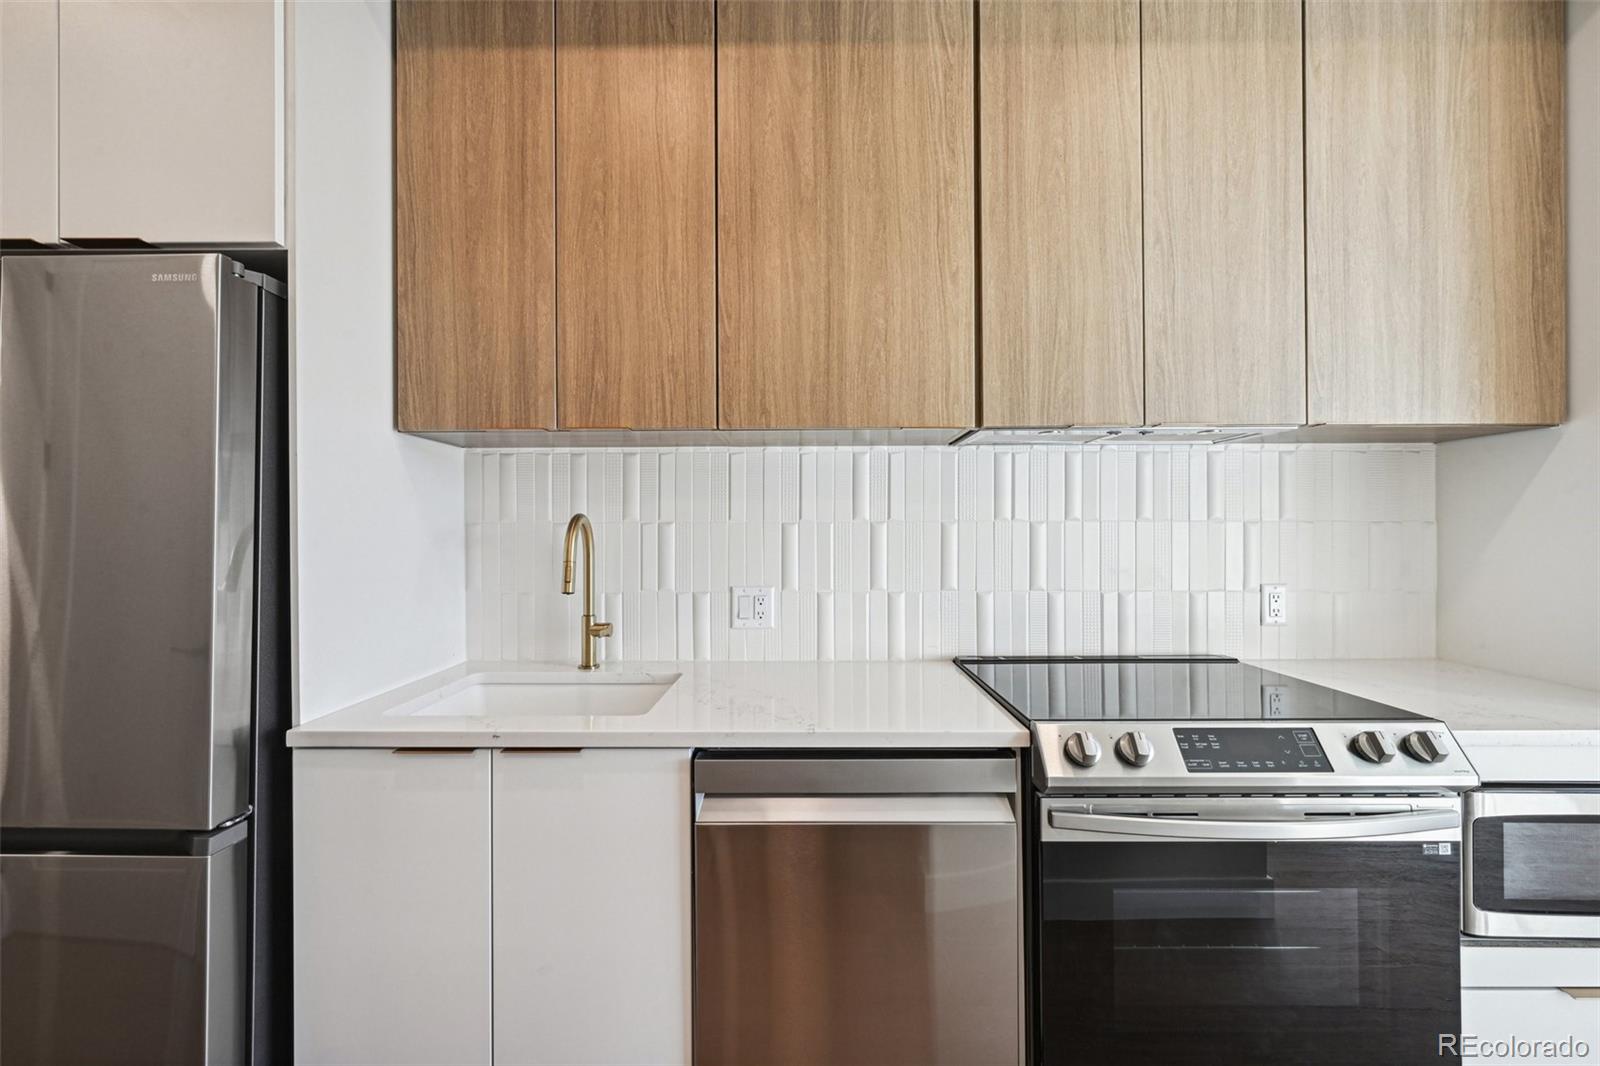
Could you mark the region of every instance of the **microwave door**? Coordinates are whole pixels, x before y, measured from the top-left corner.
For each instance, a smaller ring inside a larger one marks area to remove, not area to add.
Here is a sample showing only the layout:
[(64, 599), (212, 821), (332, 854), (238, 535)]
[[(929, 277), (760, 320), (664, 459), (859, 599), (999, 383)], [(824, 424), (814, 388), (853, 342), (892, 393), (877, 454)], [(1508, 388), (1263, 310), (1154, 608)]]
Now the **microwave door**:
[(205, 830), (243, 813), (247, 804), (253, 580), (258, 292), (215, 253), (117, 256), (12, 256), (0, 260), (0, 483), (7, 565), (1, 574), (10, 618), (0, 719), (6, 722), (0, 820), (7, 828)]
[(1578, 789), (1521, 790), (1491, 789), (1466, 794), (1467, 831), (1464, 865), (1464, 932), (1473, 936), (1551, 939), (1600, 939), (1600, 817), (1600, 790)]

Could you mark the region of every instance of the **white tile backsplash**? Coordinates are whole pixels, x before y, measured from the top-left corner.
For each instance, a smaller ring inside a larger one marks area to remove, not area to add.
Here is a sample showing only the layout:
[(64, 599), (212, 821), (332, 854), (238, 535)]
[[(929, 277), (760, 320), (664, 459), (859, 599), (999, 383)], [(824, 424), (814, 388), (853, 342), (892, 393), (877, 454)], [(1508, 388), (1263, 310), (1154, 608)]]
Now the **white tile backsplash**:
[[(465, 507), (468, 655), (485, 658), (576, 659), (579, 597), (560, 596), (562, 530), (574, 509), (588, 512), (596, 531), (596, 605), (617, 630), (601, 647), (607, 659), (907, 659), (972, 654), (1217, 653), (1264, 658), (1431, 657), (1435, 650), (1434, 448), (1430, 445), (1232, 445), (1197, 447), (619, 449), (466, 453)], [(777, 588), (776, 630), (730, 630), (729, 589), (734, 584)], [(1291, 622), (1282, 628), (1259, 626), (1260, 583), (1288, 585)]]

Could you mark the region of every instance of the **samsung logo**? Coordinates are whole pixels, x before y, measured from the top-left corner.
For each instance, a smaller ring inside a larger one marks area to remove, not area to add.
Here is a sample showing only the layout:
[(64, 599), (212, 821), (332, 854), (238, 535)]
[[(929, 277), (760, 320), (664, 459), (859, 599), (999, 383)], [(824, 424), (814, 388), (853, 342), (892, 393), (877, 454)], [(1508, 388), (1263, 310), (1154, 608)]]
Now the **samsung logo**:
[(182, 273), (158, 272), (150, 274), (150, 281), (155, 282), (191, 282), (198, 281), (198, 273)]

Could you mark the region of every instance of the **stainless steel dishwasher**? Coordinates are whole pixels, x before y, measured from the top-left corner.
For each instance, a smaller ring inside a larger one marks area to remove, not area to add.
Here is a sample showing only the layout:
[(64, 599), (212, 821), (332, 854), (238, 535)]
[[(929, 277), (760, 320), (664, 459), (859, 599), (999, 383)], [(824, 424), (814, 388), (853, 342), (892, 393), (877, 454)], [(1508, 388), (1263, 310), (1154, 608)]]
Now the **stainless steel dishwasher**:
[(694, 1061), (699, 1066), (766, 1064), (1013, 1066), (1019, 1061), (1021, 1008), (1019, 839), (1016, 809), (1018, 770), (1013, 756), (808, 757), (710, 753), (695, 758), (694, 927)]

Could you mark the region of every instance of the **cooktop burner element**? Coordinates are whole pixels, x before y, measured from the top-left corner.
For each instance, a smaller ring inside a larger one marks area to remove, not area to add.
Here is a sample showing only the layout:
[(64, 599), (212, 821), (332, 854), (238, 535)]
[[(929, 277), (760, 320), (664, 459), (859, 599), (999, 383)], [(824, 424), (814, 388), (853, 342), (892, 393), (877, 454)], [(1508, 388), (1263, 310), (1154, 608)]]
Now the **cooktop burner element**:
[(1366, 793), (1399, 790), (1454, 791), (1474, 787), (1477, 775), (1443, 724), (1410, 712), (1220, 656), (1146, 657), (969, 657), (955, 659), (957, 666), (1033, 732), (1033, 779), (1041, 792), (1144, 793)]
[(1034, 658), (996, 657), (957, 658), (955, 663), (1015, 715), (1027, 721), (1062, 721), (1122, 719), (1197, 720), (1309, 720), (1316, 719), (1421, 720), (1416, 714), (1219, 656), (1171, 657), (1148, 656), (1116, 658), (1066, 657)]

